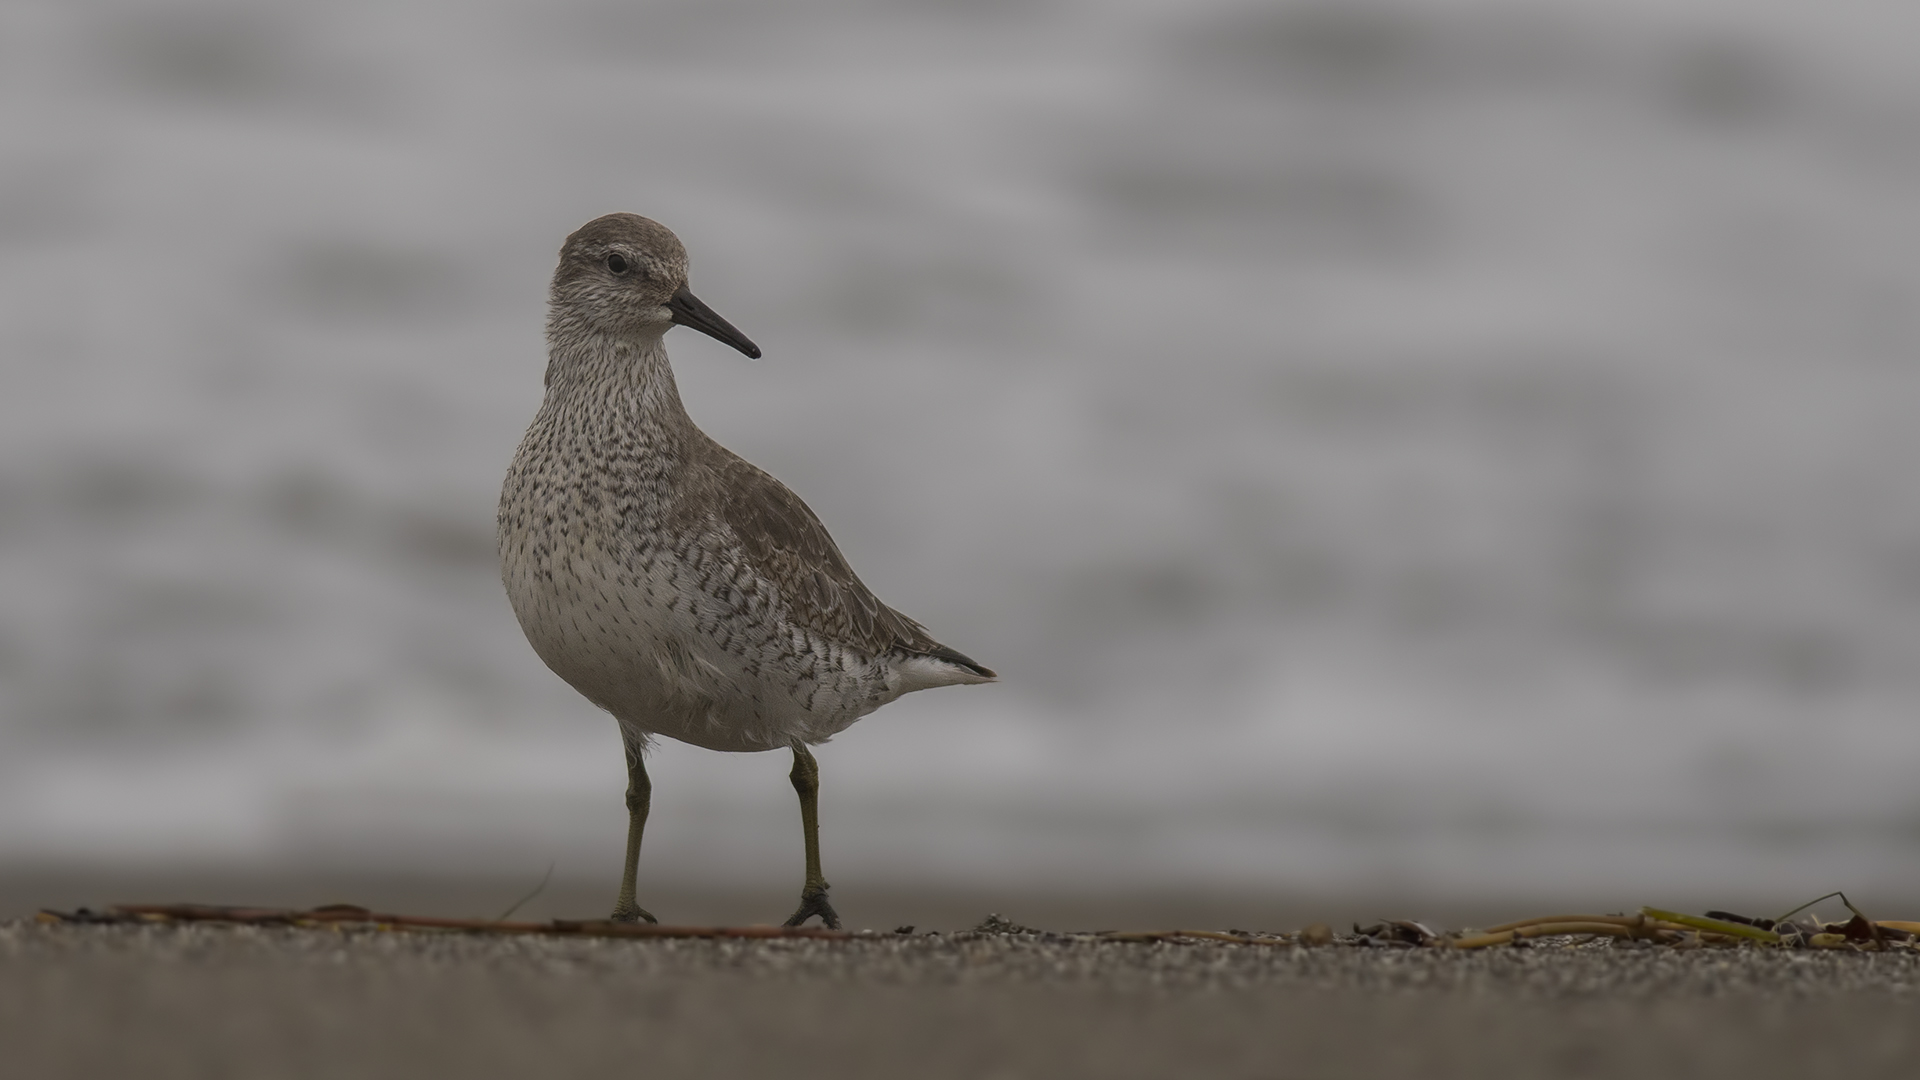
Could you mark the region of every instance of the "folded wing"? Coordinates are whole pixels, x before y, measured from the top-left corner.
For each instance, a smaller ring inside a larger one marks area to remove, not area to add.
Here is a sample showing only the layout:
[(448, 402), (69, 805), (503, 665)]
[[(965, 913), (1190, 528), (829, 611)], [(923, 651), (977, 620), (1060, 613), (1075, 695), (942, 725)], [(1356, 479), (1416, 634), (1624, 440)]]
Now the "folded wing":
[(743, 555), (761, 577), (776, 584), (793, 621), (827, 638), (874, 655), (890, 653), (925, 657), (962, 667), (988, 679), (995, 673), (933, 639), (922, 625), (882, 603), (857, 577), (819, 519), (801, 499), (773, 477), (715, 443), (707, 443), (715, 453), (704, 462), (718, 488), (719, 522), (732, 533)]

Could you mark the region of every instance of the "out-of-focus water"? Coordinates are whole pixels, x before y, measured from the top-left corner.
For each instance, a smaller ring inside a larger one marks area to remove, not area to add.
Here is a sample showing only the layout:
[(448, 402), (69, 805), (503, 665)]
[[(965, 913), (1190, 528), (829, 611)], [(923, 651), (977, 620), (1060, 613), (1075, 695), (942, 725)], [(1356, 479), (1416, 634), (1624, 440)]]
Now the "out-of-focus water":
[[(16, 1), (0, 17), (0, 860), (288, 862), (615, 872), (624, 780), (613, 726), (545, 671), (522, 640), (496, 583), (491, 522), (499, 477), (541, 393), (543, 292), (561, 236), (611, 209), (656, 216), (688, 242), (698, 293), (767, 349), (757, 365), (685, 330), (668, 339), (695, 419), (808, 498), (876, 591), (1003, 675), (1000, 687), (911, 696), (822, 751), (828, 869), (844, 877), (1426, 890), (1637, 888), (1920, 891), (1920, 305), (1920, 18), (1902, 4), (918, 3), (89, 4)], [(781, 755), (725, 756), (668, 745), (657, 755), (648, 873), (685, 879), (780, 880), (797, 873), (798, 835)]]

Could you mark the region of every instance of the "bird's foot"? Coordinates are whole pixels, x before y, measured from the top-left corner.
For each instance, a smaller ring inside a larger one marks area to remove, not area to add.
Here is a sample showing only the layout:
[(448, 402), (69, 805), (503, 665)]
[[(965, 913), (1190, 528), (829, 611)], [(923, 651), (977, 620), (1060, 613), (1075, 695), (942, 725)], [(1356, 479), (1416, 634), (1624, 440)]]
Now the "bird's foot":
[(616, 923), (633, 923), (644, 922), (650, 924), (657, 924), (658, 920), (654, 915), (633, 903), (617, 904), (609, 920)]
[(823, 885), (818, 889), (804, 891), (800, 906), (795, 912), (783, 925), (787, 927), (797, 927), (813, 916), (819, 916), (828, 929), (841, 929), (841, 920), (827, 899), (827, 887)]

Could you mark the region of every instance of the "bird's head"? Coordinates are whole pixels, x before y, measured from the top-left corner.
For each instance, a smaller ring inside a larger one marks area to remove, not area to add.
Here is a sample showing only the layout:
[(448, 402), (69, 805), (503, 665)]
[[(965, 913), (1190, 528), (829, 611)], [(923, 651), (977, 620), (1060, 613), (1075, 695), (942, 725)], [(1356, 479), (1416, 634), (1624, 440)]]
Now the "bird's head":
[(686, 249), (670, 230), (649, 218), (617, 212), (593, 220), (569, 236), (564, 243), (551, 288), (551, 301), (555, 322), (582, 322), (587, 329), (623, 338), (658, 336), (674, 325), (690, 326), (756, 359), (762, 355), (760, 349), (688, 290)]

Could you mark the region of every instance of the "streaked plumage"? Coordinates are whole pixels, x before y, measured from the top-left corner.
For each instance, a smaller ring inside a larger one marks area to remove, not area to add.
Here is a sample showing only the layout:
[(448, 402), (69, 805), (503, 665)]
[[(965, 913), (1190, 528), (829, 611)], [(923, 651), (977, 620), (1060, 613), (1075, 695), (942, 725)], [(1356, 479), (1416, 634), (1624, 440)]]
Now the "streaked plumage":
[(675, 322), (693, 326), (757, 358), (759, 350), (686, 290), (686, 253), (672, 233), (646, 218), (616, 213), (591, 222), (566, 239), (551, 290), (545, 398), (509, 469), (498, 514), (503, 583), (534, 651), (558, 674), (621, 723), (634, 769), (647, 739), (659, 734), (716, 750), (796, 749), (796, 786), (805, 745), (823, 741), (903, 693), (935, 686), (992, 681), (994, 673), (934, 640), (920, 624), (881, 603), (856, 576), (814, 513), (792, 491), (699, 431), (682, 407), (661, 337)]

